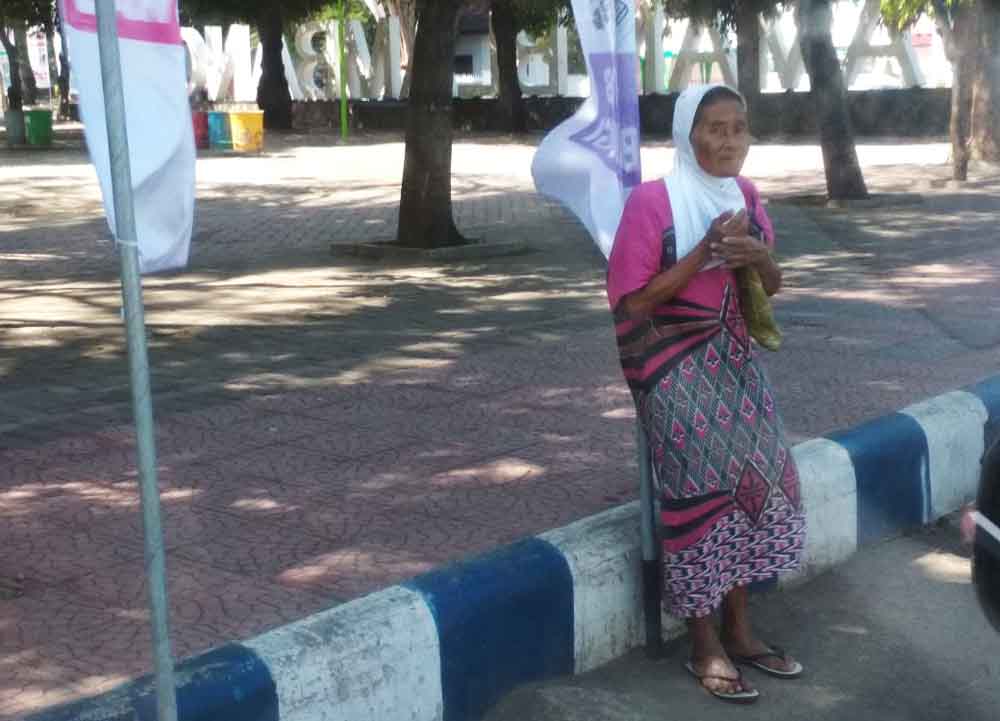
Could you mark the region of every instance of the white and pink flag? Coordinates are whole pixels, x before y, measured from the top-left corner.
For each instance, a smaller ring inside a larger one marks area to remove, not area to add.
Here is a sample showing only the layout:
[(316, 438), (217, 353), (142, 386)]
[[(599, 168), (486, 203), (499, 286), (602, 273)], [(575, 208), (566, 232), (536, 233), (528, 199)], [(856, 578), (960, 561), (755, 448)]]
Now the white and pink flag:
[(532, 172), (538, 192), (562, 202), (581, 220), (604, 255), (609, 256), (625, 202), (632, 188), (641, 183), (638, 89), (639, 70), (635, 32), (635, 0), (573, 0), (573, 11), (591, 82), (590, 96), (575, 115), (551, 131), (542, 142), (534, 158)]
[[(120, 0), (116, 1), (122, 75), (141, 272), (150, 273), (184, 267), (188, 261), (193, 221), (195, 190), (195, 146), (187, 92), (186, 51), (181, 38), (177, 0)], [(94, 0), (60, 0), (66, 39), (80, 97), (81, 116), (85, 126), (88, 147), (99, 178), (109, 223), (114, 233), (115, 217)]]

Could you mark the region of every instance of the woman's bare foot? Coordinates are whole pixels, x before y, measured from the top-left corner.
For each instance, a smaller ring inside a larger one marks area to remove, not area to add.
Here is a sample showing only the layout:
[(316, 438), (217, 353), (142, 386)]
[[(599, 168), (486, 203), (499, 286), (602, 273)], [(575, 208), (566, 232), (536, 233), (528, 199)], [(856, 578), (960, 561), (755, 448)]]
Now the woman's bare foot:
[(742, 639), (738, 641), (733, 641), (727, 637), (725, 647), (730, 657), (738, 659), (746, 659), (753, 658), (755, 663), (782, 674), (798, 674), (801, 670), (801, 665), (787, 653), (769, 646), (756, 638)]
[(710, 617), (698, 619), (689, 619), (688, 624), (692, 641), (691, 668), (698, 677), (703, 687), (710, 692), (725, 694), (738, 694), (742, 692), (752, 693), (753, 689), (741, 676), (737, 668), (730, 659), (720, 640)]
[(721, 637), (721, 643), (730, 658), (744, 659), (753, 658), (756, 665), (763, 666), (780, 674), (798, 674), (803, 669), (792, 657), (777, 649), (770, 647), (755, 636), (752, 630), (747, 609), (747, 591), (745, 587), (739, 587), (730, 592), (724, 600), (722, 610), (723, 621)]
[(976, 521), (973, 513), (976, 509), (975, 504), (967, 504), (962, 507), (960, 517), (960, 536), (963, 544), (970, 546), (974, 544), (976, 531)]

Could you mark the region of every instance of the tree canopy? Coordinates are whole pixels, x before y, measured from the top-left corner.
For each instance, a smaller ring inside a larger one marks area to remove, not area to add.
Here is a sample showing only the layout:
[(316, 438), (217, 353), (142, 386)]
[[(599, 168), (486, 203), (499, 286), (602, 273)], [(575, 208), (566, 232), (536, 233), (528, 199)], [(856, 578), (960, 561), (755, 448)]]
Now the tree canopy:
[(0, 0), (0, 29), (12, 30), (18, 24), (31, 26), (38, 25), (51, 26), (55, 9), (53, 0)]
[(667, 15), (674, 18), (689, 18), (708, 23), (717, 23), (722, 30), (736, 29), (737, 20), (741, 13), (761, 14), (767, 17), (774, 16), (786, 4), (781, 0), (653, 0), (662, 5)]
[(952, 10), (956, 8), (960, 3), (965, 4), (969, 0), (880, 0), (881, 15), (885, 23), (889, 28), (899, 31), (904, 30), (915, 24), (924, 14), (941, 15), (940, 19), (946, 21)]
[(228, 22), (239, 21), (254, 23), (264, 14), (276, 9), (280, 11), (286, 22), (295, 22), (303, 20), (311, 14), (335, 3), (328, 0), (180, 0), (180, 8), (183, 18), (188, 22), (200, 24), (217, 23), (223, 24)]
[(495, 0), (494, 7), (501, 3), (507, 3), (513, 12), (518, 31), (523, 31), (533, 37), (537, 37), (550, 31), (561, 18), (571, 17), (572, 9), (570, 0)]

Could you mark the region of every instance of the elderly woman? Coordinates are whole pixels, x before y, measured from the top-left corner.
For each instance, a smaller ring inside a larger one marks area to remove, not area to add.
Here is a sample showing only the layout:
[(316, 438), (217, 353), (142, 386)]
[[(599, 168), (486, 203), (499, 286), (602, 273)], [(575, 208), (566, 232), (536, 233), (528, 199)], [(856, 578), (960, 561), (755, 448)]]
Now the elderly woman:
[[(803, 667), (778, 647), (767, 645), (754, 635), (748, 615), (747, 587), (798, 567), (805, 537), (798, 472), (786, 441), (771, 387), (757, 357), (741, 313), (735, 270), (748, 265), (756, 269), (768, 295), (779, 291), (782, 274), (771, 254), (774, 238), (772, 226), (754, 186), (739, 175), (750, 146), (745, 103), (738, 93), (722, 85), (685, 90), (677, 101), (672, 132), (676, 150), (674, 170), (664, 179), (644, 183), (633, 191), (626, 205), (609, 262), (608, 295), (615, 318), (621, 363), (649, 443), (656, 477), (660, 485), (665, 600), (672, 614), (687, 619), (693, 649), (686, 667), (709, 693), (728, 701), (751, 703), (759, 696), (737, 668), (744, 664), (784, 679), (800, 675)], [(712, 617), (719, 611), (718, 629)]]

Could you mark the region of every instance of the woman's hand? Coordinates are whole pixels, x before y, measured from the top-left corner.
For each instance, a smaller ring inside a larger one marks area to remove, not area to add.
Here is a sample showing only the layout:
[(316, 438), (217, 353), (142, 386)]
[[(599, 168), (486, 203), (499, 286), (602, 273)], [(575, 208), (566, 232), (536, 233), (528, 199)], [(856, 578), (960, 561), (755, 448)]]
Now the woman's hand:
[(773, 258), (767, 245), (748, 235), (723, 237), (719, 242), (712, 244), (712, 255), (722, 260), (725, 268), (731, 270), (747, 267), (752, 267), (759, 275), (765, 291), (769, 296), (774, 295), (780, 289), (782, 281), (782, 271)]
[(781, 288), (782, 276), (781, 269), (773, 259), (768, 246), (749, 235), (749, 220), (745, 209), (734, 215), (727, 213), (715, 220), (701, 245), (707, 244), (712, 257), (721, 260), (725, 268), (731, 270), (749, 266), (754, 268), (760, 276), (765, 292), (769, 295), (774, 295)]
[(710, 244), (721, 242), (725, 236), (740, 236), (749, 234), (749, 221), (745, 208), (734, 214), (730, 210), (718, 216), (711, 224), (702, 242)]
[(692, 255), (696, 255), (699, 259), (699, 268), (714, 260), (725, 260), (718, 251), (724, 239), (729, 236), (745, 236), (749, 231), (749, 223), (746, 211), (742, 209), (735, 214), (728, 211), (722, 214), (713, 221), (701, 242), (696, 247)]
[(704, 237), (693, 250), (668, 269), (655, 275), (645, 287), (628, 295), (619, 302), (619, 307), (626, 316), (637, 320), (647, 318), (654, 308), (674, 298), (707, 263), (713, 259), (713, 244), (722, 241), (728, 233), (738, 232), (741, 227), (744, 235), (747, 231), (746, 211), (742, 210), (735, 215), (730, 212), (725, 213), (715, 220)]
[(753, 266), (759, 268), (769, 260), (769, 250), (767, 246), (748, 235), (728, 235), (711, 244), (711, 249), (714, 256), (724, 261), (724, 266), (728, 269), (735, 269), (747, 266)]

